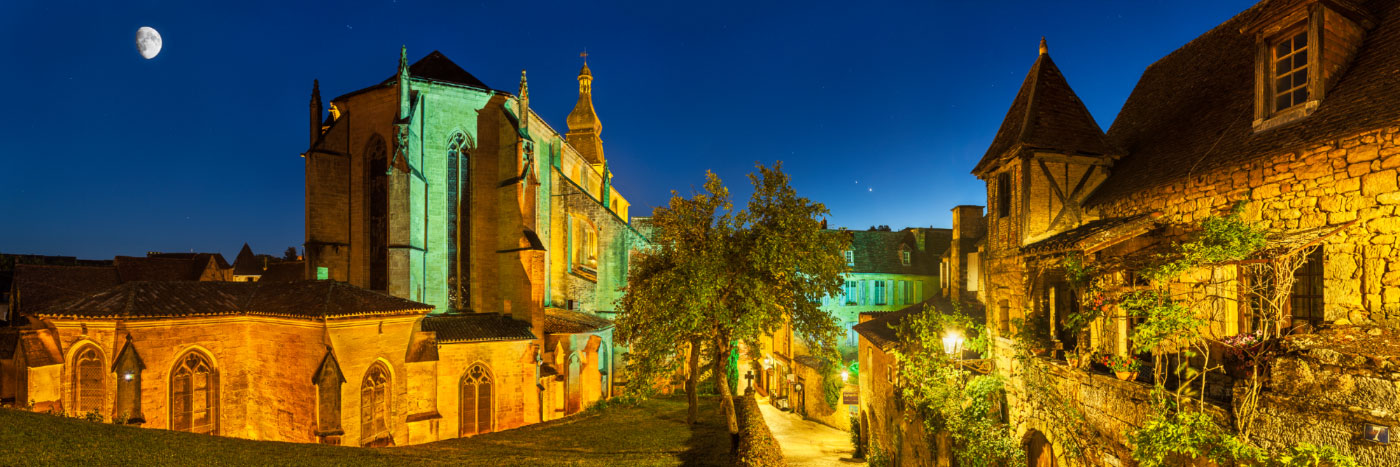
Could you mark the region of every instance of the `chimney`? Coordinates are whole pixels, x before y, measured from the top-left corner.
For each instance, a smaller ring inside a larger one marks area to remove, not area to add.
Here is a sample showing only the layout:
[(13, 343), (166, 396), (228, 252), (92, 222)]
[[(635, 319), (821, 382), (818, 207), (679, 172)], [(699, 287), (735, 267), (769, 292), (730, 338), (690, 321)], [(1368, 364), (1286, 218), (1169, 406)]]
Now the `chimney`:
[(947, 283), (950, 290), (945, 291), (945, 295), (952, 299), (961, 299), (968, 293), (969, 253), (976, 253), (976, 243), (985, 233), (985, 221), (983, 217), (983, 206), (961, 205), (952, 208), (952, 234), (948, 272), (950, 277)]

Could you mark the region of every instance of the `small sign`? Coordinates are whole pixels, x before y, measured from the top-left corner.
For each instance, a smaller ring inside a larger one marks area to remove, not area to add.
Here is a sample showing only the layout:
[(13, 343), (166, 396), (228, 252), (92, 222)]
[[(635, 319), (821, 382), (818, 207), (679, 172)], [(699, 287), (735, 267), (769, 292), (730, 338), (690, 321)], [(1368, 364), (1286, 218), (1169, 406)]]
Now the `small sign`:
[(1366, 423), (1363, 428), (1363, 436), (1365, 440), (1381, 444), (1389, 444), (1389, 426)]
[(326, 267), (317, 267), (316, 278), (318, 280), (329, 280), (328, 268)]
[(859, 393), (853, 391), (843, 392), (843, 403), (847, 405), (859, 405)]

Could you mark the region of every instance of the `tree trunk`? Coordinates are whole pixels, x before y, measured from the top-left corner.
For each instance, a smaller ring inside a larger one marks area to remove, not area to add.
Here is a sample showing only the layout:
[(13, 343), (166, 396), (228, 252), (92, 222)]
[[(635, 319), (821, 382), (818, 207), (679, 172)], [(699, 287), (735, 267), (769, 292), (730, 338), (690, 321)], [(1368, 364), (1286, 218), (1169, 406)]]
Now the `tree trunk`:
[(725, 416), (730, 434), (735, 443), (733, 447), (737, 447), (738, 433), (739, 432), (732, 393), (729, 386), (728, 369), (729, 354), (732, 350), (726, 337), (722, 335), (717, 338), (715, 344), (717, 353), (715, 368), (718, 389), (721, 401), (721, 407)]
[(686, 386), (688, 405), (687, 423), (693, 425), (698, 422), (698, 404), (699, 362), (700, 353), (702, 350), (702, 340), (697, 338), (691, 340), (690, 347), (690, 352), (688, 358), (688, 372)]

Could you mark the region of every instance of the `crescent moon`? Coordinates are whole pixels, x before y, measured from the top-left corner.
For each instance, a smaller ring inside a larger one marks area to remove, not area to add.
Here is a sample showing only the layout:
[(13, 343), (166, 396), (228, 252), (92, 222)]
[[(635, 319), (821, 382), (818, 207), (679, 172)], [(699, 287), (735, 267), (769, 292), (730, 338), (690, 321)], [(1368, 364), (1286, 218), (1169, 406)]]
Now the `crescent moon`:
[(159, 33), (153, 28), (143, 26), (137, 30), (135, 41), (140, 54), (146, 59), (152, 59), (158, 55), (162, 48), (162, 39)]

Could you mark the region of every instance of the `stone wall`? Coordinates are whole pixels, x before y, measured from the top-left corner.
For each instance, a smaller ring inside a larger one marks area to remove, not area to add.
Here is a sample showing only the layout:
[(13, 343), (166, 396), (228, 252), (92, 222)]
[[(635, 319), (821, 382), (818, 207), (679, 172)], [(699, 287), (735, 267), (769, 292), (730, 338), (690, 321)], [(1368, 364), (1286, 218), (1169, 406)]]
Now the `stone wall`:
[[(840, 399), (834, 408), (826, 403), (824, 378), (820, 371), (797, 360), (793, 367), (798, 378), (804, 385), (804, 399), (800, 406), (805, 409), (804, 417), (846, 432), (850, 429), (851, 417), (849, 408)], [(852, 391), (859, 392), (859, 386), (854, 382), (843, 384), (842, 393)]]
[(1104, 218), (1156, 211), (1165, 214), (1165, 222), (1192, 223), (1226, 210), (1239, 201), (1249, 201), (1246, 219), (1265, 229), (1288, 231), (1340, 226), (1358, 220), (1356, 225), (1326, 239), (1324, 246), (1324, 307), (1327, 322), (1342, 320), (1354, 324), (1374, 323), (1400, 329), (1400, 249), (1393, 248), (1400, 226), (1395, 210), (1400, 201), (1400, 188), (1397, 184), (1397, 170), (1400, 166), (1400, 126), (1366, 131), (1333, 141), (1285, 151), (1247, 163), (1150, 188), (1100, 207)]

